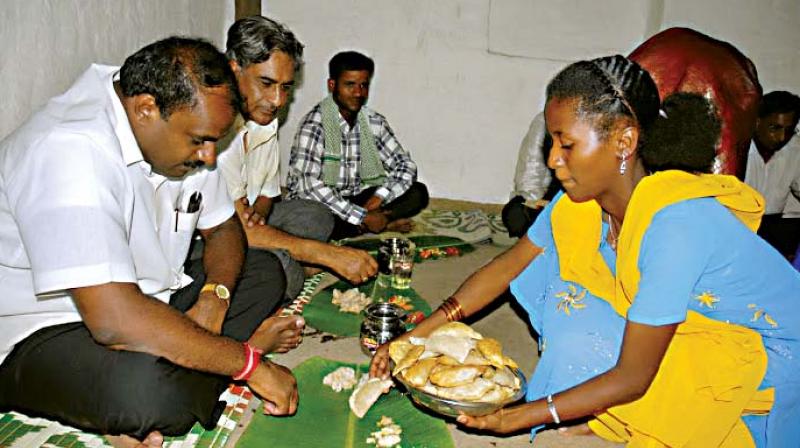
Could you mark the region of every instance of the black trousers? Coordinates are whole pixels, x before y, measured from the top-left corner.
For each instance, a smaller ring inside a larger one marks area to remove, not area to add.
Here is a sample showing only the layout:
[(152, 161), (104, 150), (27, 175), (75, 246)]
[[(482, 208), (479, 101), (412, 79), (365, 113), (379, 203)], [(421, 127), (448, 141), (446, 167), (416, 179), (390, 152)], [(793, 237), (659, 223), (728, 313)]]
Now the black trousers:
[[(196, 421), (208, 429), (213, 429), (224, 407), (224, 402), (218, 402), (218, 398), (230, 382), (230, 378), (191, 370), (175, 365), (165, 359), (142, 353), (111, 350), (96, 343), (83, 323), (70, 323), (41, 329), (19, 343), (0, 366), (0, 411), (18, 411), (30, 416), (52, 419), (83, 430), (104, 434), (127, 434), (140, 439), (156, 429), (166, 436), (186, 434)], [(241, 341), (246, 340), (264, 319), (270, 315), (284, 296), (285, 280), (280, 263), (274, 255), (265, 251), (248, 251), (243, 276), (234, 293), (222, 330), (223, 335)], [(170, 296), (170, 305), (183, 312), (194, 304), (205, 281), (201, 260), (189, 260), (186, 267), (194, 282)]]
[(517, 196), (513, 198), (503, 207), (501, 215), (502, 221), (508, 232), (510, 237), (519, 237), (524, 236), (542, 210), (526, 207), (523, 196)]
[(797, 250), (800, 243), (800, 218), (784, 218), (779, 214), (763, 215), (761, 224), (758, 230), (758, 235), (760, 236), (787, 258), (793, 257)]
[[(382, 205), (382, 209), (388, 212), (389, 221), (400, 219), (414, 217), (427, 206), (429, 202), (429, 194), (426, 186), (419, 182), (414, 182), (404, 194), (396, 198), (390, 203)], [(336, 216), (335, 221), (334, 229), (331, 235), (331, 239), (336, 240), (357, 236), (361, 233), (359, 226), (354, 225)], [(362, 207), (374, 194), (378, 187), (371, 187), (354, 196), (345, 197), (345, 199)]]

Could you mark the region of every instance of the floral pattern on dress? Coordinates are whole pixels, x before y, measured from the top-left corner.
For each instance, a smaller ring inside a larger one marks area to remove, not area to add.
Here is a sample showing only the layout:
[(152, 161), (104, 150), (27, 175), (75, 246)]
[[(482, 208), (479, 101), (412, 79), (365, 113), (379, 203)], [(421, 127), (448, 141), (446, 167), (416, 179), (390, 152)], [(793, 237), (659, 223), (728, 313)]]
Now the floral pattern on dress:
[(748, 304), (747, 307), (753, 310), (753, 317), (751, 318), (751, 322), (756, 322), (763, 318), (768, 324), (774, 328), (778, 328), (778, 323), (768, 314), (766, 313), (764, 309), (760, 308), (755, 304)]
[(715, 295), (708, 291), (706, 291), (699, 295), (694, 298), (699, 302), (699, 306), (701, 309), (704, 305), (710, 309), (714, 309), (716, 303), (720, 301)]
[(586, 304), (582, 303), (588, 290), (584, 289), (579, 293), (574, 285), (570, 284), (567, 291), (565, 291), (555, 294), (555, 297), (560, 298), (560, 299), (557, 305), (557, 310), (562, 311), (568, 316), (570, 315), (572, 309), (582, 309), (586, 307)]

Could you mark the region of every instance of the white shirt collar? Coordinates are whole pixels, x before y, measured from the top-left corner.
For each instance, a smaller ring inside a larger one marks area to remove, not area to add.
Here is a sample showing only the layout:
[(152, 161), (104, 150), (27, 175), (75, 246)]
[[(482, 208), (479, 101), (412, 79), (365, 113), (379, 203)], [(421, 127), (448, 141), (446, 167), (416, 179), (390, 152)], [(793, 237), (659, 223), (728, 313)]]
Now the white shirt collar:
[(135, 138), (129, 121), (126, 113), (121, 101), (114, 88), (114, 82), (119, 80), (119, 67), (103, 67), (108, 69), (108, 79), (105, 85), (110, 100), (108, 110), (109, 114), (112, 118), (115, 133), (120, 143), (124, 163), (129, 166), (141, 162), (147, 166), (148, 172), (152, 172), (150, 165), (146, 162)]
[(138, 163), (153, 186), (157, 187), (166, 180), (166, 178), (154, 172), (151, 165), (145, 161), (141, 150), (135, 138), (126, 112), (121, 101), (114, 88), (114, 82), (119, 80), (119, 67), (100, 67), (108, 70), (108, 79), (105, 85), (110, 100), (107, 112), (111, 118), (116, 136), (119, 141), (123, 159), (127, 167)]
[(248, 135), (248, 146), (250, 150), (257, 147), (276, 137), (278, 129), (278, 119), (276, 118), (266, 125), (261, 125), (251, 120), (247, 121), (244, 126), (246, 128)]

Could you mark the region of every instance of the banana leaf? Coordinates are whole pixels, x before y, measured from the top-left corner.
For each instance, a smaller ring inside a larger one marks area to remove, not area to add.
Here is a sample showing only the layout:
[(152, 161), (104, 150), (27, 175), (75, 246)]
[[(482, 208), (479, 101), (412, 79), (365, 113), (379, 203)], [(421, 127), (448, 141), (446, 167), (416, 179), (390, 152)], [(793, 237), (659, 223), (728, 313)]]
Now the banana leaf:
[(292, 417), (278, 418), (256, 413), (237, 443), (237, 448), (284, 447), (335, 447), (350, 448), (375, 446), (365, 443), (370, 433), (379, 430), (377, 423), (383, 415), (390, 417), (402, 428), (402, 439), (400, 447), (420, 447), (443, 448), (454, 447), (454, 443), (444, 421), (426, 414), (415, 407), (408, 397), (402, 395), (394, 388), (378, 400), (361, 420), (349, 410), (348, 400), (352, 389), (337, 393), (321, 383), (324, 376), (342, 366), (349, 366), (366, 374), (367, 366), (344, 363), (315, 357), (305, 361), (292, 371), (297, 379), (300, 400), (297, 413)]
[[(340, 281), (321, 291), (303, 308), (302, 314), (308, 325), (321, 331), (340, 336), (359, 336), (361, 324), (364, 318), (363, 312), (359, 314), (340, 312), (338, 307), (331, 302), (333, 289), (344, 291), (355, 287), (347, 282)], [(407, 310), (409, 314), (418, 311), (427, 316), (431, 313), (430, 305), (411, 288), (402, 290), (389, 288), (381, 294), (388, 296), (396, 294), (410, 298), (411, 309)], [(362, 292), (373, 298), (375, 279), (358, 287)]]

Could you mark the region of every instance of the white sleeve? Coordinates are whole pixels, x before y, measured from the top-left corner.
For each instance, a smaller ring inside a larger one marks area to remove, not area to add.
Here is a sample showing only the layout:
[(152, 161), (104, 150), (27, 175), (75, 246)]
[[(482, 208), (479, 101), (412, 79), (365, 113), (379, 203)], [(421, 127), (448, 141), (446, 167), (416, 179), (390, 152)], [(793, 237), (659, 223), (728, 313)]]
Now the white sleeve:
[(225, 181), (230, 197), (234, 199), (238, 199), (246, 195), (245, 183), (242, 177), (242, 166), (244, 162), (242, 135), (244, 131), (240, 131), (234, 135), (224, 150), (222, 150), (217, 158), (217, 165), (220, 172)]
[(198, 182), (200, 185), (194, 184), (194, 189), (201, 191), (203, 195), (202, 204), (197, 224), (197, 229), (210, 229), (222, 223), (228, 219), (233, 215), (235, 210), (222, 175), (219, 169), (207, 170), (203, 172), (204, 176), (191, 176), (186, 181)]
[(511, 197), (521, 195), (527, 200), (540, 200), (546, 192), (551, 181), (551, 175), (544, 157), (544, 152), (542, 147), (546, 134), (545, 122), (543, 113), (539, 113), (533, 119), (527, 133), (520, 146), (514, 181), (514, 190)]
[(256, 149), (259, 153), (259, 161), (262, 173), (262, 184), (258, 195), (274, 198), (281, 195), (280, 185), (280, 150), (278, 138), (273, 138), (263, 146)]
[(127, 213), (133, 206), (133, 189), (127, 180), (122, 162), (111, 159), (85, 135), (50, 136), (39, 143), (40, 147), (30, 149), (30, 154), (18, 168), (18, 173), (33, 173), (29, 176), (19, 176), (9, 180), (7, 192), (33, 272), (34, 290), (38, 294), (71, 288), (114, 282), (136, 282), (136, 272), (128, 243), (129, 238)]

